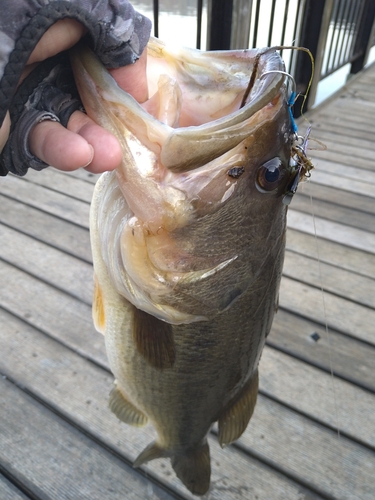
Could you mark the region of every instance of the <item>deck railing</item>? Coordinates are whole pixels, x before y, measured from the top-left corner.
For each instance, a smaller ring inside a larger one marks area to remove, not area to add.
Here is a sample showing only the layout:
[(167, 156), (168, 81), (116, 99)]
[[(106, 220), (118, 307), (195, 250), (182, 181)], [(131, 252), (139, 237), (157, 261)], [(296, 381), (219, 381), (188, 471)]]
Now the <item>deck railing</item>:
[[(197, 0), (196, 6), (197, 18), (197, 28), (196, 47), (200, 49), (202, 41), (202, 10), (207, 9), (207, 49), (213, 50), (270, 46), (290, 45), (307, 47), (315, 58), (315, 72), (306, 107), (311, 107), (315, 101), (318, 83), (345, 65), (350, 64), (350, 73), (354, 74), (360, 71), (366, 63), (370, 48), (375, 44), (375, 0)], [(311, 62), (305, 53), (296, 51), (281, 51), (286, 64), (287, 71), (293, 75), (296, 81), (298, 92), (302, 93), (306, 91), (311, 75)], [(159, 0), (153, 0), (154, 34), (159, 35)], [(298, 114), (298, 105), (295, 112)]]

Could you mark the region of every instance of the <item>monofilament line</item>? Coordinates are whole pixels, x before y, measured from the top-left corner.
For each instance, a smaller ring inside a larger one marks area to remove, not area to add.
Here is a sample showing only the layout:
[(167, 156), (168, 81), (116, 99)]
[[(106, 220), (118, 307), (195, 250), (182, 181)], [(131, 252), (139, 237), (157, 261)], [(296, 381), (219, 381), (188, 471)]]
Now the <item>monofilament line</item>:
[(329, 356), (330, 373), (332, 381), (333, 392), (334, 408), (336, 424), (335, 424), (337, 431), (338, 438), (340, 438), (340, 434), (339, 415), (337, 399), (336, 392), (334, 372), (333, 367), (331, 338), (329, 332), (327, 316), (327, 312), (325, 298), (325, 292), (323, 284), (323, 280), (321, 268), (321, 264), (317, 234), (316, 225), (315, 215), (313, 205), (313, 198), (311, 194), (310, 195), (311, 213), (313, 222), (314, 234), (315, 240), (316, 252), (318, 264), (318, 273), (320, 284), (320, 288), (321, 292), (323, 309), (325, 328), (326, 335), (328, 344)]

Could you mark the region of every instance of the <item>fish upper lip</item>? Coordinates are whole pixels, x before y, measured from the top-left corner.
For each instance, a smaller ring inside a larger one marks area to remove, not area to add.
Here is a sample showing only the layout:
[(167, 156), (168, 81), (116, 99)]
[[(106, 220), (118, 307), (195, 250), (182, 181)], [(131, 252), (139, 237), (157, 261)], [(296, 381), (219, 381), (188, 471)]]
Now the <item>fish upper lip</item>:
[[(128, 117), (126, 121), (130, 131), (132, 126), (130, 115), (145, 123), (145, 128), (150, 142), (161, 146), (160, 160), (163, 165), (173, 171), (179, 171), (202, 165), (239, 143), (251, 130), (243, 131), (243, 122), (253, 116), (273, 100), (278, 94), (286, 77), (282, 72), (285, 68), (279, 53), (269, 48), (249, 51), (237, 51), (244, 55), (243, 59), (251, 64), (251, 58), (246, 59), (246, 54), (261, 54), (259, 65), (259, 74), (248, 101), (242, 108), (216, 120), (194, 126), (174, 128), (164, 124), (145, 111), (139, 103), (123, 90), (119, 88), (112, 77), (88, 48), (82, 47), (73, 52), (72, 59), (75, 75), (86, 72), (95, 83), (97, 90), (99, 87), (104, 98), (113, 103), (119, 102), (123, 108), (127, 108)], [(191, 61), (197, 60), (201, 64), (202, 55), (198, 52), (191, 49), (184, 49)], [(157, 51), (167, 50), (161, 42), (151, 39), (150, 44)], [(220, 52), (213, 52), (211, 56), (205, 54), (203, 57), (222, 57)]]

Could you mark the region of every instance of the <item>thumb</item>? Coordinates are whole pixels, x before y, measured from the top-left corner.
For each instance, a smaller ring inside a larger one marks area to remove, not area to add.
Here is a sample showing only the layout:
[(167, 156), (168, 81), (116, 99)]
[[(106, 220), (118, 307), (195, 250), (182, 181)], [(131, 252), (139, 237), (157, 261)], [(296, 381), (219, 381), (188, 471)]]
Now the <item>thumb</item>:
[(148, 98), (148, 88), (146, 72), (147, 64), (147, 47), (140, 57), (135, 63), (119, 68), (109, 70), (112, 75), (120, 87), (131, 95), (140, 103), (145, 102)]

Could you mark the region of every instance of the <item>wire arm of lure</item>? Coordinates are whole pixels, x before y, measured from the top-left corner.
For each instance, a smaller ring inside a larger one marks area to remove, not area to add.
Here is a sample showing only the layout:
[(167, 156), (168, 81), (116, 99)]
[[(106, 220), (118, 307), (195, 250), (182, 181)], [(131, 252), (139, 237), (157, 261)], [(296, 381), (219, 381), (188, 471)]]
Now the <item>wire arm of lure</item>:
[(264, 78), (266, 75), (274, 73), (282, 74), (289, 78), (292, 83), (292, 90), (287, 102), (290, 117), (291, 121), (292, 131), (294, 133), (297, 138), (298, 128), (294, 118), (292, 108), (298, 96), (297, 97), (296, 88), (296, 82), (293, 76), (290, 74), (284, 71), (280, 70), (271, 70), (266, 72), (261, 75), (260, 79)]

